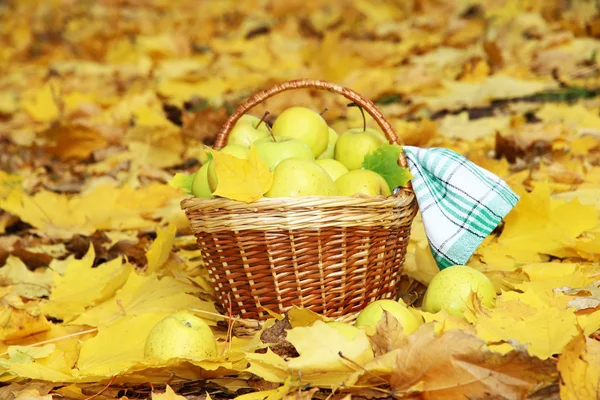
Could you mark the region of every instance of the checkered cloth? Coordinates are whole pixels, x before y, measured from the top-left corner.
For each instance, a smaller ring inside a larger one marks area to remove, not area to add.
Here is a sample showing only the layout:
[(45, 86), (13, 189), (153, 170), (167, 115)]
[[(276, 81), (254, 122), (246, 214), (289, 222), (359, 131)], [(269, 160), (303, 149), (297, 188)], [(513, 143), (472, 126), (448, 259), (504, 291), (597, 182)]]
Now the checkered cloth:
[(473, 163), (457, 153), (443, 148), (423, 148), (403, 146), (412, 176), (412, 183), (432, 253), (440, 269), (455, 265), (464, 265), (484, 239), (492, 232), (506, 214), (515, 206), (519, 198), (502, 179)]

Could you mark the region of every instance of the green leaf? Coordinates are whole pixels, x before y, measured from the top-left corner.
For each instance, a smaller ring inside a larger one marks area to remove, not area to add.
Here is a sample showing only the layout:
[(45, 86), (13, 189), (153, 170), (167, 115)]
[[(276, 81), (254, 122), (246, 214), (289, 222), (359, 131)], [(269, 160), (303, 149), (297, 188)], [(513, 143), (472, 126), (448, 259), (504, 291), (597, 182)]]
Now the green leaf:
[(398, 158), (402, 150), (402, 146), (395, 144), (384, 144), (376, 150), (366, 155), (363, 162), (363, 168), (371, 170), (379, 174), (385, 179), (389, 186), (391, 191), (393, 192), (395, 188), (406, 185), (409, 180), (413, 177), (408, 168), (404, 168), (398, 165)]
[(173, 178), (168, 181), (168, 184), (173, 187), (178, 188), (184, 189), (187, 194), (192, 194), (192, 184), (194, 180), (195, 174), (176, 173)]

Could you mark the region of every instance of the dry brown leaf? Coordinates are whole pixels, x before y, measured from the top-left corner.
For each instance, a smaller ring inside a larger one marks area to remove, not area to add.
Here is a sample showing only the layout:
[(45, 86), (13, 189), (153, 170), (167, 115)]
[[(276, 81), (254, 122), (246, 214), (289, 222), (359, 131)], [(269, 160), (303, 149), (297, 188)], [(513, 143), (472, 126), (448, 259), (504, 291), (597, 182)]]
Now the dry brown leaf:
[(402, 326), (398, 320), (388, 311), (384, 310), (382, 317), (376, 326), (375, 334), (369, 338), (373, 348), (374, 355), (377, 356), (381, 355), (398, 348), (402, 347), (406, 343), (407, 339)]
[(556, 377), (556, 363), (552, 360), (543, 361), (519, 351), (514, 351), (504, 355), (491, 352), (483, 341), (472, 335), (459, 330), (446, 331), (436, 338), (432, 324), (426, 324), (416, 332), (409, 336), (405, 344), (399, 350), (395, 367), (390, 380), (391, 387), (397, 395), (420, 395), (433, 400), (464, 398), (478, 398), (521, 399), (541, 386), (552, 382)]

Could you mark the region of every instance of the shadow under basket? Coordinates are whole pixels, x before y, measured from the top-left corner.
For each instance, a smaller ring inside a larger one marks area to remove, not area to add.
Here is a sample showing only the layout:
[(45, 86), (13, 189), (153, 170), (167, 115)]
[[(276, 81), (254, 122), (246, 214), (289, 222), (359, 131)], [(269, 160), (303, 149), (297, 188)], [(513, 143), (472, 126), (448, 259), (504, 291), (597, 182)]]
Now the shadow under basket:
[[(211, 281), (217, 296), (217, 307), (225, 314), (231, 309), (234, 316), (247, 320), (261, 321), (270, 318), (269, 310), (279, 313), (285, 313), (294, 306), (306, 308), (325, 316), (343, 320), (357, 313), (373, 301), (380, 299), (395, 298), (412, 223), (418, 209), (410, 181), (406, 187), (400, 188), (394, 195), (387, 197), (312, 196), (287, 198), (264, 198), (248, 203), (222, 198), (189, 198), (182, 201), (181, 206), (185, 211), (209, 272)], [(225, 122), (217, 136), (214, 148), (219, 149), (226, 145), (229, 132), (240, 117), (250, 109), (273, 95), (292, 89), (318, 89), (340, 94), (361, 107), (376, 121), (390, 143), (397, 144), (398, 138), (390, 124), (374, 103), (350, 89), (326, 81), (301, 79), (281, 83), (257, 93), (241, 104)], [(408, 167), (405, 155), (402, 151), (397, 162), (403, 167)]]
[(249, 319), (263, 320), (270, 317), (265, 308), (282, 314), (294, 306), (304, 307), (323, 315), (336, 318), (359, 311), (374, 300), (395, 297), (414, 215), (413, 194), (409, 192), (403, 196), (384, 198), (336, 197), (263, 198), (250, 204), (224, 199), (185, 199), (182, 204), (198, 242), (217, 296), (218, 306), (225, 311), (229, 309), (229, 298), (234, 316)]

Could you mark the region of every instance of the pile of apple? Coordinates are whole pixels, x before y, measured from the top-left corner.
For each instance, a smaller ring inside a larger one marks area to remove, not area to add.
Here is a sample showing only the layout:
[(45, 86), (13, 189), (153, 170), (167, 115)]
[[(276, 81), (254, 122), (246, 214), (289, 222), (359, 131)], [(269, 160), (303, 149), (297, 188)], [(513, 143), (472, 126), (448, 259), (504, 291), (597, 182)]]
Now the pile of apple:
[[(261, 118), (248, 114), (243, 115), (231, 130), (226, 145), (219, 151), (241, 159), (247, 159), (250, 146), (254, 146), (261, 158), (273, 173), (273, 181), (270, 189), (265, 193), (263, 197), (334, 196), (351, 196), (359, 193), (369, 196), (389, 196), (393, 190), (382, 176), (373, 171), (362, 168), (364, 157), (387, 142), (386, 137), (379, 131), (365, 127), (349, 129), (339, 135), (330, 127), (320, 114), (308, 108), (299, 106), (285, 109), (276, 119), (271, 129)], [(200, 198), (212, 198), (218, 181), (213, 164), (210, 160), (203, 164), (195, 175), (191, 189), (193, 196)]]

